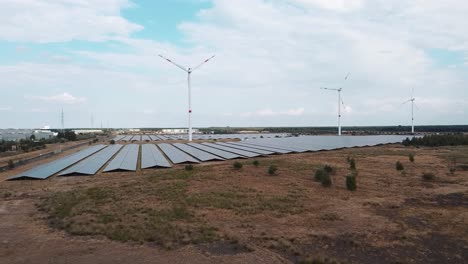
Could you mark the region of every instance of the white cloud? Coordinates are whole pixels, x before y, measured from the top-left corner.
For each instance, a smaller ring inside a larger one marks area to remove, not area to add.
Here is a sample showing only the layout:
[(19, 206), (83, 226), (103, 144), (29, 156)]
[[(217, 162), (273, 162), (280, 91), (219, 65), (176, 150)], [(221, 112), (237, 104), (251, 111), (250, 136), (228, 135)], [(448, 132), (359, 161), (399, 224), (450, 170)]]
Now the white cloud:
[(48, 102), (54, 102), (64, 104), (74, 104), (83, 103), (87, 100), (86, 99), (85, 97), (76, 97), (66, 92), (63, 92), (65, 93), (49, 96), (25, 96), (26, 99), (38, 100)]
[(5, 112), (13, 110), (12, 109), (12, 107), (8, 106), (0, 106), (0, 111), (4, 111)]
[(316, 7), (330, 10), (339, 11), (351, 11), (362, 8), (365, 2), (365, 0), (294, 0), (296, 3), (305, 7)]
[[(304, 114), (304, 108), (298, 108), (290, 109), (283, 111), (274, 111), (269, 108), (265, 108), (267, 109), (263, 109), (253, 112), (245, 112), (240, 114), (240, 116), (248, 117), (251, 116), (265, 117), (278, 116), (300, 116)], [(233, 114), (228, 114), (226, 115), (230, 116)]]
[(73, 40), (101, 41), (121, 37), (127, 37), (132, 33), (142, 29), (142, 26), (136, 24), (128, 21), (120, 15), (120, 10), (131, 6), (131, 2), (124, 0), (82, 0), (78, 1), (60, 0), (55, 1), (43, 0), (5, 0), (1, 2), (0, 17), (0, 40), (43, 43), (50, 42), (63, 42)]

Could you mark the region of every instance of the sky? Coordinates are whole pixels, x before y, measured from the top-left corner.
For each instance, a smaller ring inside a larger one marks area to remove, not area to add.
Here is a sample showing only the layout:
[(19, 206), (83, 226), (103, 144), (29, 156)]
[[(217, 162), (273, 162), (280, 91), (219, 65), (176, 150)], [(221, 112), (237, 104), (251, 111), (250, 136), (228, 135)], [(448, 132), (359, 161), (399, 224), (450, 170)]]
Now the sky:
[(20, 128), (61, 127), (60, 115), (63, 108), (66, 127), (187, 127), (188, 106), (187, 73), (160, 58), (161, 54), (186, 67), (194, 67), (213, 55), (217, 56), (192, 73), (192, 122), (195, 127), (222, 126), (331, 126), (337, 125), (338, 92), (321, 90), (320, 87), (343, 88), (342, 121), (343, 126), (411, 125), (411, 104), (405, 102), (415, 95), (415, 125), (439, 125), (468, 124), (468, 30), (467, 26), (468, 1), (452, 0), (158, 0), (0, 0), (0, 128)]

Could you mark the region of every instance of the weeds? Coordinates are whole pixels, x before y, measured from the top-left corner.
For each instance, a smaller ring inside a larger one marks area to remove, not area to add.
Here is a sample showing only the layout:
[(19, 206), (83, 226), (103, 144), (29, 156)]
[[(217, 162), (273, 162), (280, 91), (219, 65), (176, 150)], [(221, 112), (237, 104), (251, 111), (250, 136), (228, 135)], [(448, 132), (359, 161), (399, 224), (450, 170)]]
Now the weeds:
[(324, 177), (325, 173), (326, 174), (328, 173), (322, 168), (318, 169), (317, 169), (314, 175), (314, 180), (318, 182), (321, 182)]
[(330, 174), (326, 173), (325, 173), (322, 178), (321, 181), (322, 186), (326, 187), (330, 187), (332, 184), (332, 182)]
[(356, 176), (355, 174), (351, 174), (346, 176), (346, 185), (347, 189), (351, 191), (355, 191), (357, 188)]
[(415, 154), (411, 153), (408, 155), (409, 161), (413, 163), (415, 160), (414, 155)]
[(348, 167), (352, 170), (356, 170), (356, 163), (355, 159), (348, 156), (347, 159), (347, 161), (350, 167)]
[(400, 161), (397, 161), (395, 165), (396, 170), (400, 171), (404, 170), (404, 166), (403, 165)]
[(275, 175), (277, 170), (278, 169), (276, 165), (270, 165), (268, 169), (268, 174), (271, 175)]
[(233, 168), (239, 170), (243, 167), (243, 164), (239, 162), (238, 163), (237, 161), (233, 163)]
[(15, 167), (15, 162), (14, 164), (13, 160), (9, 160), (8, 163), (8, 168), (10, 169), (14, 169)]
[(194, 167), (193, 166), (192, 164), (187, 164), (189, 165), (185, 165), (185, 167), (184, 167), (186, 171), (192, 171)]
[(434, 173), (429, 172), (425, 172), (424, 174), (423, 172), (422, 179), (426, 181), (431, 181), (435, 179), (435, 177)]
[(260, 163), (259, 162), (258, 160), (255, 160), (251, 163), (256, 167), (258, 167)]

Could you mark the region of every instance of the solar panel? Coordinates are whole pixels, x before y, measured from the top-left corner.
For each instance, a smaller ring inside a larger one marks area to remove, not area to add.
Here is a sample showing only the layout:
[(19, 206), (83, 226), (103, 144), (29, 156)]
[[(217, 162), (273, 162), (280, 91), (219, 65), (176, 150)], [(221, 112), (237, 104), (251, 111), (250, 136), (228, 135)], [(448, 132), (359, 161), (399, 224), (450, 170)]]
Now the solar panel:
[(243, 156), (250, 157), (255, 157), (260, 156), (260, 154), (252, 152), (241, 150), (233, 148), (220, 145), (211, 143), (205, 143), (201, 143), (204, 145), (230, 152), (238, 154)]
[(130, 140), (133, 141), (141, 141), (141, 136), (140, 135), (137, 135), (133, 136), (134, 137)]
[(153, 144), (144, 144), (142, 146), (141, 169), (160, 167), (167, 167), (167, 168), (171, 167), (170, 163), (169, 163), (159, 149)]
[(81, 160), (97, 152), (105, 147), (105, 145), (96, 145), (67, 156), (49, 163), (39, 166), (27, 171), (17, 175), (9, 178), (8, 180), (20, 179), (24, 178), (39, 179), (45, 179), (59, 172)]
[(285, 154), (293, 152), (291, 151), (277, 148), (261, 146), (254, 145), (250, 145), (246, 143), (238, 142), (226, 142), (229, 144), (243, 146), (250, 147), (248, 148), (260, 149), (270, 151), (281, 154)]
[(141, 141), (151, 141), (152, 139), (147, 135), (142, 135), (141, 137)]
[(174, 164), (183, 163), (200, 163), (196, 159), (182, 151), (169, 144), (165, 143), (160, 143), (158, 145), (164, 153)]
[(59, 176), (84, 175), (93, 175), (97, 173), (102, 166), (107, 162), (121, 149), (122, 145), (118, 144), (110, 145), (104, 149), (90, 156), (69, 168), (59, 174)]
[(207, 152), (201, 150), (188, 145), (179, 143), (176, 143), (172, 145), (174, 146), (202, 161), (222, 160), (224, 160), (224, 159)]
[(125, 137), (122, 135), (118, 135), (120, 136), (117, 136), (113, 139), (114, 141), (118, 141), (122, 139), (123, 138)]
[(300, 152), (300, 153), (308, 151), (307, 149), (299, 148), (292, 147), (287, 144), (276, 144), (270, 141), (266, 142), (262, 141), (250, 141), (250, 139), (247, 143), (246, 141), (245, 144), (258, 146), (262, 146), (282, 149), (287, 150), (294, 152)]
[(106, 167), (103, 171), (104, 172), (114, 171), (121, 170), (132, 171), (136, 171), (139, 151), (139, 145), (137, 144), (127, 144), (117, 155)]
[(241, 150), (243, 150), (247, 151), (264, 155), (271, 155), (276, 153), (277, 152), (252, 148), (252, 147), (243, 146), (232, 144), (225, 143), (221, 142), (217, 143), (216, 144), (225, 146)]
[(196, 143), (188, 143), (187, 145), (194, 147), (213, 154), (217, 156), (221, 157), (225, 159), (232, 159), (241, 158), (245, 158), (245, 157), (240, 155), (229, 152), (214, 148), (204, 145)]

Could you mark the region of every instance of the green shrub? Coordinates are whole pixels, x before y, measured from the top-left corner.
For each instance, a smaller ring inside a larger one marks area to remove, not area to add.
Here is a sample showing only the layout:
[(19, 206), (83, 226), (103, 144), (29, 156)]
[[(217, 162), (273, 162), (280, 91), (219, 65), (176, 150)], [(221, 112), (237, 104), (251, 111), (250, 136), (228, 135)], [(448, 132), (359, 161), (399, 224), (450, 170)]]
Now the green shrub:
[(259, 161), (257, 160), (255, 160), (251, 163), (255, 166), (258, 167), (259, 165)]
[(349, 158), (348, 156), (348, 162), (350, 166), (351, 171), (352, 170), (356, 170), (356, 163), (354, 159), (355, 158)]
[(115, 140), (110, 140), (110, 144), (115, 144), (116, 143)]
[(424, 172), (422, 176), (423, 180), (430, 181), (435, 179), (435, 177), (434, 173), (428, 172)]
[(233, 168), (237, 169), (241, 169), (243, 166), (243, 164), (239, 162), (237, 162), (237, 161), (233, 163)]
[(13, 160), (9, 160), (8, 163), (8, 168), (10, 169), (14, 169), (15, 168), (15, 164), (14, 164)]
[(414, 162), (415, 161), (414, 156), (413, 152), (412, 154), (411, 152), (408, 157), (409, 157), (409, 160), (410, 162)]
[(395, 165), (396, 170), (400, 171), (403, 170), (404, 170), (404, 168), (403, 164), (399, 161), (397, 161)]
[(185, 169), (186, 171), (190, 171), (194, 169), (192, 168), (194, 168), (192, 164), (187, 164), (189, 165), (185, 165)]
[(323, 168), (324, 171), (329, 174), (333, 174), (334, 170), (333, 167), (332, 167), (329, 165), (325, 165)]
[(355, 191), (357, 189), (356, 176), (353, 174), (351, 174), (346, 176), (346, 185), (347, 189), (351, 191)]
[(277, 170), (277, 166), (273, 165), (270, 165), (268, 169), (268, 174), (272, 175), (276, 175), (275, 174)]
[(322, 178), (321, 182), (322, 186), (326, 187), (330, 187), (332, 184), (331, 176), (327, 173), (325, 173)]
[(321, 182), (325, 174), (327, 174), (325, 170), (323, 168), (319, 168), (321, 169), (316, 170), (314, 177), (314, 180), (318, 182)]

